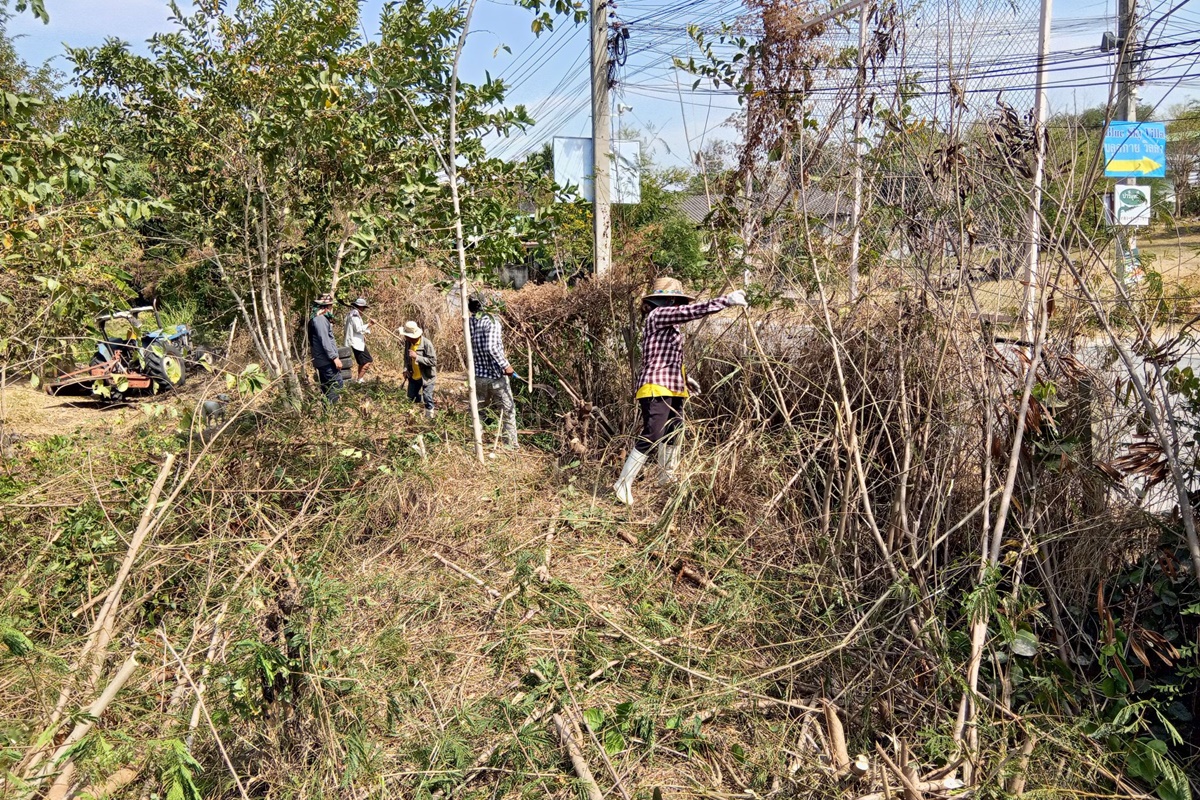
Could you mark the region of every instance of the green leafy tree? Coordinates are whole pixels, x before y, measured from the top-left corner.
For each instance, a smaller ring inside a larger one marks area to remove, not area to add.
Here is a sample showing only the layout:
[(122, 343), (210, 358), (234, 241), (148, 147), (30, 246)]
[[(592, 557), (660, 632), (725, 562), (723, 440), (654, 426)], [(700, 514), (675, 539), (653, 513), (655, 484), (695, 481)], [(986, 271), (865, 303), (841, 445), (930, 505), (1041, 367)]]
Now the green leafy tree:
[(491, 263), (519, 245), (521, 233), (496, 190), (474, 191), (490, 179), (497, 185), (525, 178), (487, 158), (480, 139), (485, 131), (507, 131), (530, 122), (523, 108), (503, 109), (503, 84), (493, 79), (451, 87), (453, 56), (464, 21), (463, 9), (431, 7), (418, 0), (387, 5), (381, 17), (379, 41), (362, 41), (358, 0), (244, 0), (231, 9), (205, 3), (189, 16), (173, 6), (178, 29), (151, 39), (149, 56), (137, 56), (121, 41), (71, 53), (80, 80), (92, 96), (113, 108), (110, 136), (148, 157), (157, 190), (176, 207), (167, 227), (148, 243), (170, 257), (187, 256), (210, 264), (230, 297), (272, 379), (284, 378), (291, 393), (299, 392), (296, 322), (312, 297), (367, 269), (372, 256), (388, 248), (436, 259), (452, 253), (452, 206), (444, 179), (451, 97), (455, 97), (455, 141), (465, 235), (477, 263)]
[(1174, 185), (1175, 207), (1175, 218), (1181, 218), (1187, 213), (1196, 213), (1192, 199), (1195, 194), (1193, 181), (1200, 170), (1200, 101), (1194, 100), (1171, 108), (1170, 115), (1171, 121), (1167, 123), (1167, 172)]
[(653, 146), (657, 137), (654, 130), (642, 132), (626, 128), (621, 133), (622, 139), (640, 139), (641, 165), (640, 199), (638, 204), (613, 206), (614, 236), (619, 240), (640, 240), (650, 243), (649, 260), (657, 272), (683, 278), (690, 281), (703, 281), (705, 261), (702, 251), (702, 238), (694, 223), (682, 213), (681, 204), (684, 193), (676, 189), (686, 189), (691, 175), (686, 168), (659, 166), (653, 160)]
[(78, 332), (82, 319), (130, 292), (127, 273), (116, 266), (131, 241), (127, 230), (166, 208), (163, 203), (142, 193), (127, 194), (121, 180), (122, 158), (103, 143), (93, 143), (82, 136), (78, 123), (86, 108), (75, 98), (62, 98), (63, 77), (47, 67), (33, 68), (20, 58), (6, 32), (7, 15), (0, 12), (0, 275), (0, 303), (22, 311), (0, 315), (0, 357), (12, 364), (30, 365), (33, 360), (53, 355)]

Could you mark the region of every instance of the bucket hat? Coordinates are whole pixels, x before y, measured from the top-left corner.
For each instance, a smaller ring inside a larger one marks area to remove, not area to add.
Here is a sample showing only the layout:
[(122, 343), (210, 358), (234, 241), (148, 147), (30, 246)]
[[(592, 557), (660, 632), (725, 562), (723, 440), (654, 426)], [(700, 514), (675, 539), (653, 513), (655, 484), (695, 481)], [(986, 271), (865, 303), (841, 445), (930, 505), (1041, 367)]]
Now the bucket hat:
[(416, 322), (411, 320), (406, 322), (399, 332), (406, 338), (419, 339), (422, 335), (423, 332)]
[(689, 302), (695, 299), (694, 295), (687, 292), (679, 280), (668, 277), (663, 277), (655, 280), (649, 292), (642, 299), (647, 300), (670, 298), (681, 298)]
[(355, 307), (360, 308), (367, 308), (369, 305), (367, 300), (363, 297), (359, 297), (351, 304)]
[(315, 301), (315, 305), (321, 307), (330, 307), (334, 305), (334, 300), (331, 294), (326, 293), (319, 296)]

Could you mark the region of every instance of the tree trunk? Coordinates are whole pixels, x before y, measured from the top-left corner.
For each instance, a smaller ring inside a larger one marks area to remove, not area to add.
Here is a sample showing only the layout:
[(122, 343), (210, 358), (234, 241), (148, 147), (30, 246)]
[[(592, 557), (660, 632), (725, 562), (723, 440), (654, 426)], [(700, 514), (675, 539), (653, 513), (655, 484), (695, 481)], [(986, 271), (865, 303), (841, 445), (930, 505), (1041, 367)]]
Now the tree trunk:
[(466, 370), (476, 456), (480, 462), (484, 462), (482, 427), (480, 420), (474, 368), (474, 356), (470, 330), (470, 312), (468, 306), (467, 273), (464, 237), (456, 160), (458, 70), (462, 52), (468, 32), (476, 0), (469, 0), (461, 33), (456, 48), (451, 77), (449, 104), (449, 121), (448, 154), (446, 165), (454, 213), (455, 242), (459, 265), (459, 286), (466, 359)]

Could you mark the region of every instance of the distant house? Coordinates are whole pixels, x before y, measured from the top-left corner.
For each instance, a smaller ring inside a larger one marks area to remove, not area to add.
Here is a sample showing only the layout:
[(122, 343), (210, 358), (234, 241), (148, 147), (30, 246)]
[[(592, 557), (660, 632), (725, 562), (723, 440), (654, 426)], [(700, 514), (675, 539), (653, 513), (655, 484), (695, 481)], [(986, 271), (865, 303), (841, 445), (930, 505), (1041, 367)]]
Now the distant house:
[[(792, 191), (786, 200), (778, 191), (748, 199), (740, 198), (739, 202), (748, 203), (754, 206), (759, 213), (783, 211), (785, 204), (789, 204), (794, 212), (818, 221), (831, 233), (835, 232), (844, 224), (848, 224), (851, 214), (851, 199), (840, 193), (830, 192), (816, 187), (806, 186)], [(714, 208), (710, 195), (690, 194), (680, 197), (680, 210), (693, 224), (702, 225)]]
[(680, 210), (689, 221), (698, 226), (705, 222), (712, 210), (713, 206), (709, 195), (690, 194), (681, 196), (680, 203)]

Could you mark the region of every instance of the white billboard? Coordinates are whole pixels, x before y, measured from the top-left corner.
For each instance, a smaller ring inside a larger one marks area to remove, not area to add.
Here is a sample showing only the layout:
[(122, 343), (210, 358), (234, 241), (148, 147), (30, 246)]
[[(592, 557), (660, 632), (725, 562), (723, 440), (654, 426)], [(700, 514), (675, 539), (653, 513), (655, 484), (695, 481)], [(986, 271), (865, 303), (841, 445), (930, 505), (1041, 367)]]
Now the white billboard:
[[(578, 197), (594, 203), (593, 168), (593, 146), (591, 138), (575, 137), (553, 137), (554, 182), (561, 187), (576, 186)], [(612, 202), (616, 204), (636, 204), (640, 202), (640, 142), (632, 140), (613, 140), (610, 156), (610, 171), (612, 191)]]

